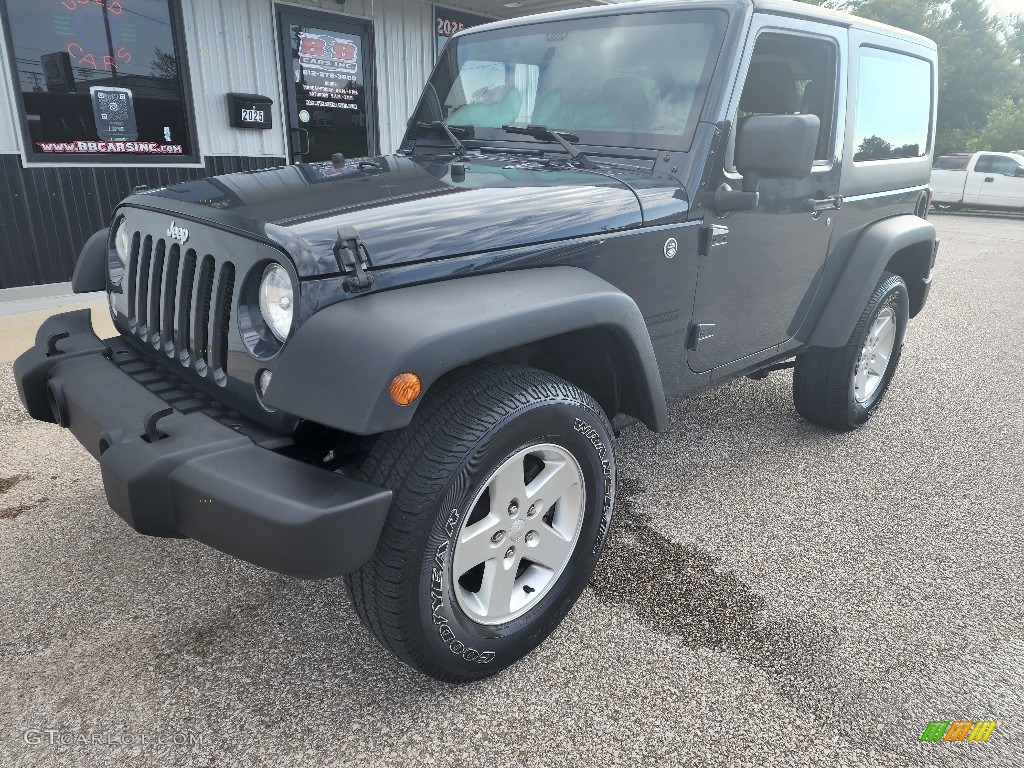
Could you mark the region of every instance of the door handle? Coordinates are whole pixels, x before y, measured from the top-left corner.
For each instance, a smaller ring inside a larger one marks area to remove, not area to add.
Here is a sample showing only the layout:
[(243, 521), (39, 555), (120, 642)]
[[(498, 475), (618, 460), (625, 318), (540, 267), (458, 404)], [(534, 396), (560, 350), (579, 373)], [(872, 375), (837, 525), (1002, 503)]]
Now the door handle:
[[(309, 131), (306, 129), (300, 127), (291, 129), (299, 135), (299, 140), (297, 154), (304, 155), (310, 153), (311, 141)], [(304, 149), (302, 141), (303, 135), (305, 138), (305, 144)]]
[(840, 209), (843, 203), (843, 197), (837, 195), (820, 199), (814, 198), (806, 200), (804, 204), (804, 211), (815, 213), (820, 213), (827, 210)]
[(994, 182), (994, 177), (988, 176), (990, 177), (985, 177), (984, 182), (988, 183), (993, 182)]

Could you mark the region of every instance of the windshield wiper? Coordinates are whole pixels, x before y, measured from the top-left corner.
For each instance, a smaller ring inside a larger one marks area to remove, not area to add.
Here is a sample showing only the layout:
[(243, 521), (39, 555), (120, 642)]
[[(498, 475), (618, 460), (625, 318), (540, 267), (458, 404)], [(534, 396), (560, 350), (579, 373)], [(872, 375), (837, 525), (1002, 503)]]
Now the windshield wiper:
[(573, 159), (579, 161), (584, 169), (593, 169), (597, 168), (596, 164), (581, 151), (570, 142), (579, 142), (581, 138), (571, 133), (556, 131), (542, 125), (529, 125), (525, 126), (503, 125), (501, 129), (508, 133), (527, 135), (540, 140), (553, 141), (557, 143), (570, 154)]
[(468, 155), (468, 150), (457, 137), (450, 126), (442, 120), (428, 122), (417, 122), (416, 125), (421, 128), (434, 129), (443, 130), (450, 140), (458, 155)]

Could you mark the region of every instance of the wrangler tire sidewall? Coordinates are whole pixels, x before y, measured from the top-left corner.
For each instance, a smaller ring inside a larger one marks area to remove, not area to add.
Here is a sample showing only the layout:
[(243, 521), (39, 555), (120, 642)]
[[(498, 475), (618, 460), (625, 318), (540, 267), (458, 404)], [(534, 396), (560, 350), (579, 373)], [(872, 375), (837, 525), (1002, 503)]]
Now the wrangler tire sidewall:
[[(479, 676), (507, 666), (532, 651), (559, 623), (578, 598), (589, 581), (604, 544), (614, 503), (615, 471), (612, 437), (604, 417), (574, 403), (539, 401), (494, 426), (461, 465), (434, 510), (434, 518), (422, 557), (418, 601), (424, 642), (445, 669), (459, 676)], [(482, 625), (465, 614), (458, 605), (451, 567), (456, 538), (471, 510), (467, 508), (491, 473), (516, 451), (541, 443), (553, 443), (569, 451), (578, 461), (585, 483), (584, 515), (576, 547), (560, 576), (546, 595), (523, 615), (501, 625)]]

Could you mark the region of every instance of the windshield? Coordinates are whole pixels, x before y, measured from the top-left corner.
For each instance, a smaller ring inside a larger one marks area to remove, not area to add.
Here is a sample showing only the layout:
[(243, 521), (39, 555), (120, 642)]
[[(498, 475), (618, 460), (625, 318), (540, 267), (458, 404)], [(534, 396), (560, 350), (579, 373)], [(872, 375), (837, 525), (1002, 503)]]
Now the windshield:
[(409, 138), (444, 141), (443, 135), (421, 125), (443, 120), (459, 132), (459, 138), (528, 140), (502, 131), (501, 125), (540, 125), (574, 134), (586, 145), (688, 150), (720, 48), (727, 18), (724, 12), (697, 10), (627, 14), (547, 22), (469, 34), (449, 41), (417, 107)]

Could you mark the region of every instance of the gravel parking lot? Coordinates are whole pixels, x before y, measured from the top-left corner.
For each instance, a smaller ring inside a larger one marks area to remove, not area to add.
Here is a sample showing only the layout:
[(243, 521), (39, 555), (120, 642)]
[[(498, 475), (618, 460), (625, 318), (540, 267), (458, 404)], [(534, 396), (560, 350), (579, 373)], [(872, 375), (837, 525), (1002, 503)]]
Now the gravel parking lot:
[[(621, 497), (609, 546), (593, 584), (559, 630), (527, 660), (487, 681), (462, 688), (443, 685), (411, 672), (383, 651), (359, 625), (339, 582), (303, 582), (264, 572), (192, 542), (139, 537), (108, 510), (95, 463), (68, 433), (27, 419), (18, 403), (9, 363), (0, 366), (0, 678), (0, 765), (343, 766), (625, 765), (692, 766), (1021, 766), (1024, 729), (1024, 578), (1022, 574), (1024, 451), (1024, 218), (946, 215), (933, 217), (944, 241), (928, 310), (913, 322), (900, 371), (880, 414), (856, 434), (834, 435), (801, 421), (793, 409), (788, 371), (671, 404), (672, 431), (656, 436), (635, 425), (620, 437)], [(999, 723), (989, 743), (918, 743), (929, 720), (996, 719)]]

